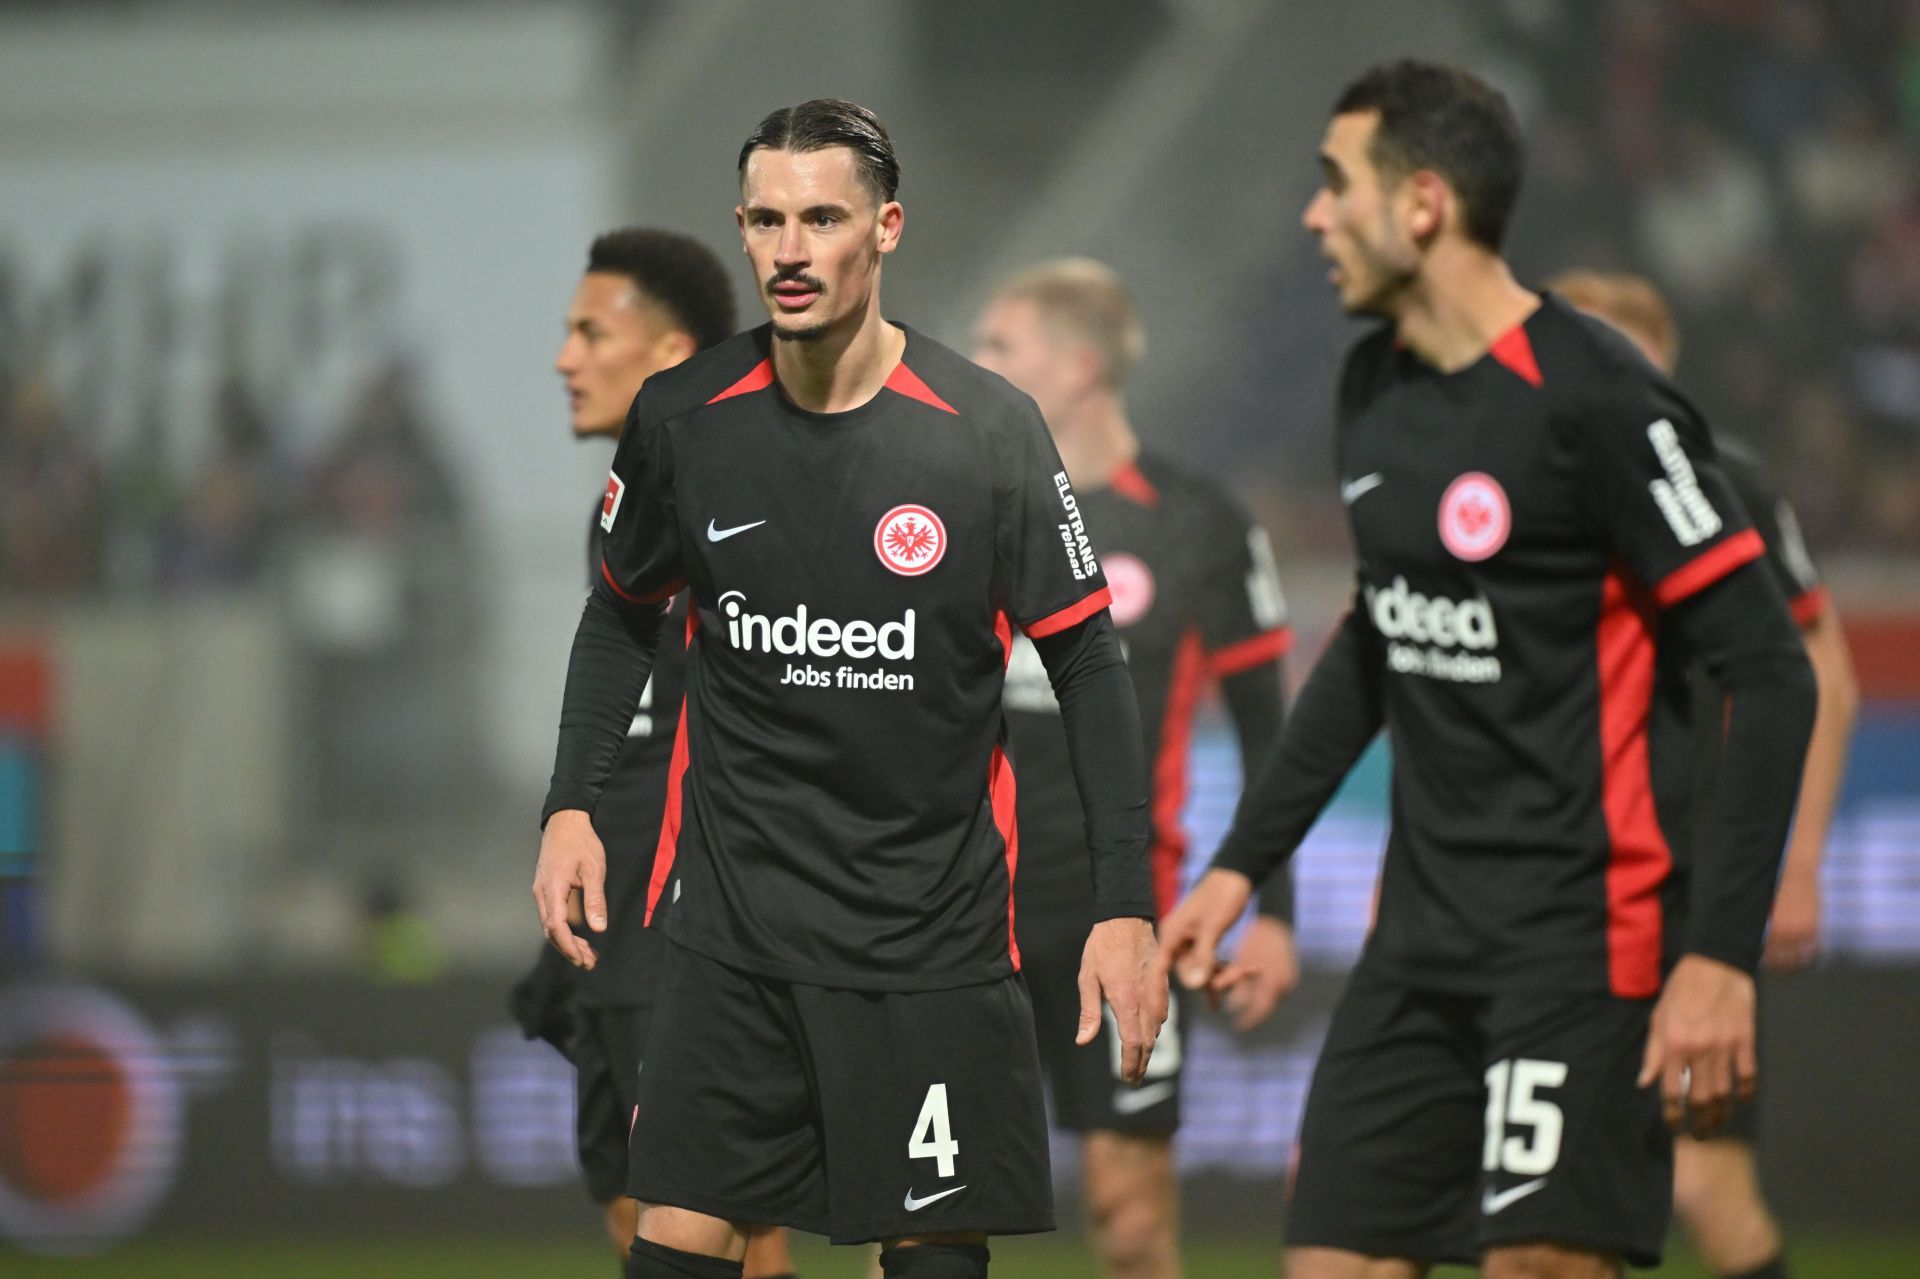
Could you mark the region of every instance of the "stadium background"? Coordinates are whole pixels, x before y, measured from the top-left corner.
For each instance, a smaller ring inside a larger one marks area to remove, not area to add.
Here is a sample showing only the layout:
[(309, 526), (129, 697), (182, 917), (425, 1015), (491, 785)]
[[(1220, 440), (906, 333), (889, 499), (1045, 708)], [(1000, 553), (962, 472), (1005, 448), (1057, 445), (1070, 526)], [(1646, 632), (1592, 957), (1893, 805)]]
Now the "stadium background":
[[(1472, 65), (1513, 95), (1533, 149), (1512, 255), (1529, 278), (1575, 263), (1643, 269), (1669, 287), (1683, 324), (1682, 383), (1770, 460), (1834, 589), (1868, 696), (1826, 870), (1824, 962), (1770, 992), (1763, 1167), (1809, 1274), (1920, 1274), (1920, 1017), (1920, 140), (1920, 4), (1873, 0), (1523, 0), (1358, 4), (1240, 0), (572, 3), (0, 0), (0, 1252), (6, 1275), (601, 1273), (594, 1216), (573, 1182), (567, 1068), (507, 1025), (501, 996), (538, 941), (525, 892), (567, 645), (578, 610), (581, 516), (604, 476), (605, 449), (570, 445), (551, 357), (588, 238), (621, 222), (674, 226), (732, 255), (733, 152), (765, 109), (829, 92), (873, 105), (901, 148), (909, 234), (887, 271), (887, 310), (958, 346), (994, 278), (1046, 254), (1082, 251), (1116, 264), (1143, 305), (1151, 348), (1130, 399), (1145, 437), (1229, 478), (1273, 529), (1300, 636), (1297, 680), (1342, 598), (1344, 542), (1327, 447), (1332, 374), (1350, 336), (1297, 214), (1318, 179), (1313, 150), (1338, 87), (1367, 62), (1410, 51)], [(1197, 1276), (1268, 1274), (1297, 1112), (1324, 1016), (1362, 933), (1384, 825), (1384, 758), (1371, 757), (1299, 859), (1306, 987), (1260, 1035), (1196, 1028), (1189, 1124), (1180, 1137)], [(1199, 735), (1191, 816), (1204, 852), (1230, 812), (1238, 768), (1217, 722)], [(1072, 1235), (1007, 1250), (1011, 1274), (1090, 1274)], [(809, 1274), (853, 1272), (810, 1254)]]

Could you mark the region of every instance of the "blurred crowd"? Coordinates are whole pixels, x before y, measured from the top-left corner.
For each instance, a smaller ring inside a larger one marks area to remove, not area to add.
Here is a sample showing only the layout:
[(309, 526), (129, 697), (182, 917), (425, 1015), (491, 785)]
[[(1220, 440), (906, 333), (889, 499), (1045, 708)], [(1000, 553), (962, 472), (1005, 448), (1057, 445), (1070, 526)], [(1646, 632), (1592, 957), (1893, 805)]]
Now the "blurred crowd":
[(1532, 163), (1513, 250), (1521, 267), (1543, 274), (1574, 265), (1635, 269), (1657, 280), (1674, 304), (1682, 332), (1679, 380), (1722, 431), (1748, 439), (1766, 456), (1815, 547), (1893, 553), (1920, 551), (1920, 57), (1920, 2), (1912, 0), (1618, 0), (1604, 5), (1508, 3), (1488, 8), (1494, 42), (1524, 75)]
[(0, 596), (63, 597), (109, 589), (118, 596), (170, 598), (261, 585), (301, 542), (338, 535), (390, 547), (397, 553), (422, 530), (454, 520), (458, 505), (448, 469), (437, 454), (409, 366), (397, 362), (371, 371), (324, 444), (310, 456), (296, 455), (273, 425), (267, 408), (236, 379), (225, 379), (212, 399), (210, 442), (197, 462), (180, 466), (163, 438), (173, 433), (156, 418), (147, 434), (110, 450), (65, 408), (48, 377), (33, 368), (0, 374)]

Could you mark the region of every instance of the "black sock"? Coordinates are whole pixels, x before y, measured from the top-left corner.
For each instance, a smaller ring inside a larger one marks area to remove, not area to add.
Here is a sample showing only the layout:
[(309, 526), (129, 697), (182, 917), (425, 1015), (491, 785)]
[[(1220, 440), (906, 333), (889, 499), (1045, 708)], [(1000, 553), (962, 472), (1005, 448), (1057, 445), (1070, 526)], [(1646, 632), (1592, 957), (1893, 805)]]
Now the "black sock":
[(630, 1246), (625, 1279), (742, 1279), (744, 1263), (685, 1252), (636, 1237)]
[(1789, 1279), (1784, 1250), (1767, 1262), (1760, 1266), (1740, 1274), (1726, 1276), (1726, 1279)]
[(923, 1244), (884, 1249), (879, 1257), (885, 1279), (985, 1279), (988, 1273), (989, 1249), (983, 1245), (943, 1244)]

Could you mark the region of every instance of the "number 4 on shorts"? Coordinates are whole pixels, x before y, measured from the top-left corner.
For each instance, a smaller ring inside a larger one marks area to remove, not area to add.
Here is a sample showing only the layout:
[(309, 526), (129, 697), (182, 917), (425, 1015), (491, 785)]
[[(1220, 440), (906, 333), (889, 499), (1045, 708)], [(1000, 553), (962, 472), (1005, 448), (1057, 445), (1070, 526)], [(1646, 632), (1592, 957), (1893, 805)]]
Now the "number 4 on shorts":
[(937, 1173), (942, 1179), (955, 1176), (955, 1161), (960, 1145), (952, 1137), (948, 1110), (946, 1084), (937, 1082), (929, 1087), (913, 1129), (907, 1148), (910, 1159), (931, 1158), (936, 1160)]

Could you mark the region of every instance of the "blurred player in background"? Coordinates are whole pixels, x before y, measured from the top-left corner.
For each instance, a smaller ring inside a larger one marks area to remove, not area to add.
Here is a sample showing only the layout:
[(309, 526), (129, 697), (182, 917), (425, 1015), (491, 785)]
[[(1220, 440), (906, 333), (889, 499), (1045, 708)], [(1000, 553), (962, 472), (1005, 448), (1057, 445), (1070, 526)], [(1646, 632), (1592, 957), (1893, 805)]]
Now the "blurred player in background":
[[(975, 327), (975, 360), (1035, 398), (1071, 478), (1105, 571), (1151, 758), (1152, 865), (1156, 904), (1164, 914), (1178, 896), (1185, 840), (1181, 827), (1194, 714), (1205, 683), (1218, 680), (1248, 771), (1263, 758), (1284, 713), (1281, 661), (1291, 639), (1268, 538), (1223, 487), (1153, 450), (1143, 450), (1129, 420), (1122, 389), (1145, 348), (1140, 318), (1116, 272), (1092, 260), (1064, 259), (1037, 266), (1002, 285)], [(1180, 1274), (1177, 1240), (1178, 1194), (1170, 1141), (1179, 1119), (1182, 1007), (1172, 1005), (1142, 1087), (1130, 1087), (1119, 1078), (1120, 1046), (1110, 1025), (1093, 1044), (1074, 1044), (1080, 946), (1095, 915), (1083, 823), (1056, 699), (1032, 641), (1016, 637), (1004, 691), (1011, 755), (1020, 773), (1018, 811), (1022, 858), (1015, 924), (1058, 1124), (1083, 1138), (1083, 1174), (1096, 1251), (1110, 1279), (1172, 1279)], [(1242, 954), (1260, 978), (1234, 991), (1243, 1025), (1260, 1021), (1298, 977), (1291, 926), (1291, 875), (1271, 876)]]
[[(1353, 347), (1340, 378), (1335, 455), (1358, 560), (1352, 607), (1314, 669), (1210, 871), (1163, 926), (1163, 951), (1190, 986), (1231, 985), (1237, 974), (1214, 963), (1217, 944), (1260, 883), (1291, 853), (1382, 724), (1392, 736), (1392, 817), (1377, 922), (1330, 1025), (1303, 1118), (1296, 1189), (1286, 1225), (1292, 1279), (1418, 1276), (1436, 1259), (1479, 1263), (1487, 1276), (1592, 1277), (1658, 1261), (1671, 1214), (1671, 1127), (1711, 1128), (1754, 1083), (1753, 977), (1814, 711), (1814, 682), (1787, 610), (1697, 412), (1610, 327), (1516, 283), (1499, 252), (1524, 167), (1519, 129), (1503, 96), (1466, 72), (1411, 60), (1369, 70), (1342, 93), (1320, 149), (1325, 182), (1304, 211), (1346, 312), (1386, 321)], [(1726, 697), (1723, 783), (1703, 821), (1683, 917), (1667, 838), (1652, 800), (1647, 731), (1663, 651), (1704, 667)]]
[[(1776, 891), (1764, 954), (1765, 968), (1784, 972), (1806, 966), (1817, 954), (1820, 905), (1819, 871), (1831, 819), (1838, 799), (1859, 693), (1840, 621), (1805, 547), (1792, 509), (1767, 482), (1757, 459), (1723, 433), (1716, 438), (1724, 472), (1767, 544), (1766, 563), (1790, 604), (1818, 684), (1819, 705), (1805, 765), (1794, 826)], [(1706, 1263), (1724, 1279), (1786, 1279), (1781, 1234), (1760, 1193), (1754, 1150), (1754, 1110), (1738, 1108), (1725, 1128), (1708, 1139), (1681, 1138), (1675, 1148), (1675, 1206)], [(1678, 336), (1669, 307), (1651, 282), (1630, 274), (1577, 271), (1558, 276), (1546, 286), (1568, 303), (1619, 328), (1663, 374), (1672, 375), (1678, 356)], [(1712, 793), (1715, 769), (1697, 767), (1697, 760), (1717, 761), (1717, 750), (1693, 751), (1678, 743), (1653, 758), (1668, 765), (1654, 787), (1684, 819), (1690, 798)], [(1719, 698), (1709, 681), (1695, 678), (1686, 716), (1675, 726), (1687, 740), (1714, 742), (1721, 724)]]
[[(577, 970), (549, 946), (516, 991), (516, 1008), (526, 1029), (554, 1040), (576, 1066), (579, 1155), (590, 1194), (605, 1207), (608, 1232), (623, 1259), (637, 1227), (637, 1204), (625, 1194), (629, 1127), (653, 1002), (653, 982), (663, 942), (640, 925), (665, 803), (668, 765), (684, 681), (684, 657), (668, 645), (655, 665), (591, 821), (611, 854), (605, 887), (611, 907), (609, 928), (594, 941), (599, 961), (591, 970)], [(628, 228), (598, 236), (566, 314), (564, 340), (553, 366), (564, 381), (574, 438), (617, 441), (628, 410), (646, 379), (733, 335), (736, 309), (725, 268), (712, 252), (691, 238), (660, 230)], [(757, 1233), (746, 1260), (748, 1277), (791, 1274), (784, 1230)], [(601, 504), (596, 498), (588, 530), (588, 587), (598, 580), (602, 541)], [(669, 616), (685, 627), (685, 600), (676, 598)]]
[(637, 1103), (627, 1188), (642, 1202), (629, 1279), (740, 1276), (745, 1221), (796, 1225), (847, 1243), (878, 1241), (888, 1279), (978, 1279), (989, 1271), (988, 1236), (1052, 1228), (1051, 1180), (1033, 1020), (1012, 927), (1018, 836), (999, 700), (1014, 627), (1035, 640), (1059, 702), (1086, 817), (1095, 906), (1082, 952), (1079, 1038), (1094, 1039), (1104, 999), (1121, 1026), (1124, 1080), (1139, 1082), (1166, 1011), (1166, 982), (1155, 973), (1144, 760), (1137, 712), (1102, 575), (1067, 475), (1033, 401), (957, 354), (881, 315), (881, 266), (900, 241), (899, 165), (884, 126), (856, 103), (819, 99), (767, 115), (738, 152), (739, 231), (771, 320), (649, 380), (628, 416), (604, 500), (604, 558), (574, 641), (535, 889), (547, 938), (578, 964), (594, 965), (593, 951), (566, 927), (566, 897), (580, 889), (590, 930), (605, 929), (604, 852), (589, 820), (662, 632), (659, 603), (689, 589), (687, 692), (669, 775), (668, 812), (645, 907), (666, 917), (658, 1001)]

